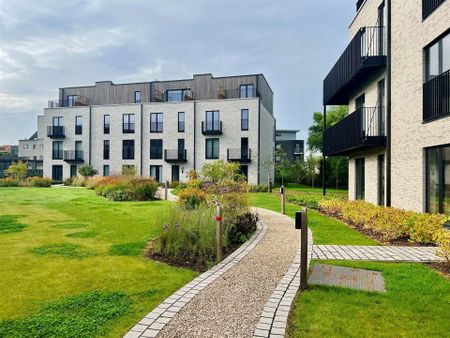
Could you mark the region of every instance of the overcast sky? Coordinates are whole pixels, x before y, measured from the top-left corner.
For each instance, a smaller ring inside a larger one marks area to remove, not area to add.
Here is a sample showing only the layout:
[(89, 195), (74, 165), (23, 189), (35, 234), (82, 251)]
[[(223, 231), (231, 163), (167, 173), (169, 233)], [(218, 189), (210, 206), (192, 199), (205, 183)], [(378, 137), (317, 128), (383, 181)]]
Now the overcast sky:
[(48, 100), (57, 98), (59, 86), (92, 85), (95, 81), (110, 80), (114, 83), (188, 78), (197, 73), (212, 73), (214, 77), (252, 73), (264, 73), (274, 93), (274, 108), (278, 128), (301, 129), (300, 138), (306, 137), (313, 111), (322, 110), (322, 81), (348, 43), (347, 28), (355, 12), (356, 0), (235, 0), (192, 0), (188, 1), (124, 0), (44, 0), (34, 1), (0, 0), (0, 144), (17, 144), (17, 139), (29, 137), (37, 128), (37, 114), (42, 114)]

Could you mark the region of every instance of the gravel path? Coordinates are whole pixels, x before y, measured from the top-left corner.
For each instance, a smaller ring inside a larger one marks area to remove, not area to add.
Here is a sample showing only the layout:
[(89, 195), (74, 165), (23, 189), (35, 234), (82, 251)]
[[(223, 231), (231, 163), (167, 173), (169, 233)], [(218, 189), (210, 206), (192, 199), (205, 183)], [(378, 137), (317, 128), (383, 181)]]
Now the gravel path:
[(157, 337), (252, 337), (265, 305), (279, 282), (290, 268), (298, 248), (300, 234), (287, 219), (280, 218), (278, 214), (264, 209), (254, 208), (259, 214), (262, 222), (267, 225), (267, 230), (265, 235), (250, 253), (196, 296), (180, 310), (162, 330)]

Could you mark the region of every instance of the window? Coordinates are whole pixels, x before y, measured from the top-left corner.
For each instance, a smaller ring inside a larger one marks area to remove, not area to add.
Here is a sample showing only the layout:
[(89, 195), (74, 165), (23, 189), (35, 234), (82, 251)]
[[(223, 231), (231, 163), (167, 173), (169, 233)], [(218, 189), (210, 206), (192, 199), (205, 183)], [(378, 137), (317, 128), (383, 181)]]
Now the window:
[(166, 100), (167, 102), (171, 102), (184, 101), (184, 100), (187, 96), (189, 89), (172, 89), (166, 91)]
[(242, 137), (241, 140), (241, 159), (244, 160), (249, 160), (249, 151), (248, 138), (246, 137)]
[(75, 134), (77, 135), (81, 135), (82, 133), (82, 116), (76, 116), (75, 121)]
[(448, 34), (430, 46), (425, 48), (426, 68), (426, 82), (440, 75), (450, 69), (450, 34)]
[(172, 168), (172, 172), (171, 176), (172, 182), (179, 182), (180, 174), (180, 166), (178, 165), (172, 165), (171, 170)]
[(52, 123), (53, 127), (62, 127), (64, 124), (64, 118), (62, 117), (53, 117), (52, 119)]
[(75, 159), (81, 159), (83, 158), (82, 141), (75, 141)]
[(163, 113), (151, 113), (150, 130), (150, 132), (163, 132)]
[(123, 149), (122, 158), (125, 159), (134, 159), (134, 140), (123, 140)]
[(37, 149), (36, 148), (36, 145), (34, 143), (33, 145), (33, 150)]
[(178, 112), (178, 132), (184, 132), (185, 130), (185, 113), (183, 112)]
[(450, 184), (447, 183), (450, 182), (450, 145), (445, 145), (437, 147), (425, 149), (426, 175), (426, 211), (430, 213), (443, 213), (450, 217)]
[(141, 103), (141, 91), (135, 91), (134, 94), (134, 102), (137, 103)]
[(359, 159), (355, 159), (355, 172), (356, 170), (355, 182), (356, 186), (355, 187), (355, 199), (358, 200), (364, 200), (365, 198), (365, 159), (363, 158), (357, 158)]
[(68, 95), (67, 98), (67, 107), (72, 107), (76, 105), (76, 95)]
[(150, 176), (154, 178), (157, 182), (162, 182), (162, 166), (160, 165), (151, 165), (150, 168)]
[(77, 165), (70, 165), (70, 175), (71, 179), (72, 177), (76, 177), (77, 175)]
[(135, 115), (133, 114), (124, 114), (123, 117), (123, 133), (134, 133), (135, 131)]
[(110, 141), (108, 140), (104, 140), (103, 147), (103, 159), (105, 160), (109, 160), (110, 158)]
[(52, 180), (55, 181), (62, 181), (63, 177), (63, 166), (61, 165), (53, 165), (52, 168)]
[(253, 93), (253, 84), (248, 84), (244, 85), (241, 85), (240, 88), (240, 98), (249, 98), (254, 96)]
[(241, 130), (245, 130), (244, 131), (249, 129), (249, 113), (248, 109), (241, 109)]
[(385, 113), (384, 109), (385, 99), (385, 80), (383, 79), (378, 82), (378, 132), (380, 136), (384, 136), (385, 134)]
[(110, 169), (109, 165), (103, 165), (103, 176), (109, 176), (110, 174)]
[(217, 138), (208, 138), (210, 139), (206, 139), (205, 146), (205, 158), (208, 159), (218, 159), (219, 157), (219, 139)]
[(105, 114), (104, 117), (104, 134), (109, 134), (110, 132), (110, 116), (109, 114)]
[(446, 0), (422, 0), (422, 18), (424, 19), (430, 15), (432, 13), (433, 13), (436, 8)]
[(163, 143), (162, 139), (153, 139), (151, 140), (150, 141), (150, 159), (162, 159), (163, 147)]
[(221, 129), (220, 126), (220, 112), (218, 111), (206, 111), (206, 117), (205, 115), (206, 125), (206, 131), (218, 131)]
[(384, 154), (380, 154), (382, 155), (378, 155), (378, 205), (384, 206), (385, 204), (385, 158)]
[(63, 141), (53, 141), (52, 155), (52, 159), (54, 160), (63, 159)]

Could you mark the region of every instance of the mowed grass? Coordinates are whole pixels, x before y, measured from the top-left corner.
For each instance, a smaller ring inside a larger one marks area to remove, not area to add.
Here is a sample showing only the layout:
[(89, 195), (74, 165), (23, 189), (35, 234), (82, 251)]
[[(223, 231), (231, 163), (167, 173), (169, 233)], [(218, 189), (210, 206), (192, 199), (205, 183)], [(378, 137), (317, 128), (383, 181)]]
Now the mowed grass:
[[(309, 208), (308, 212), (309, 226), (313, 234), (313, 239), (315, 244), (348, 245), (378, 245), (378, 242), (365, 236), (341, 222), (331, 218), (324, 216), (317, 212)], [(251, 205), (279, 212), (281, 212), (281, 201), (279, 192), (275, 192), (271, 194), (265, 193), (250, 193), (250, 201)], [(287, 215), (295, 219), (295, 212), (301, 210), (300, 206), (287, 202), (285, 206)], [(290, 188), (288, 188), (286, 193), (290, 193)]]
[(343, 261), (321, 261), (321, 263), (345, 266), (380, 271), (383, 275), (387, 292), (383, 293), (367, 292), (336, 287), (316, 286), (310, 285), (307, 291), (299, 295), (296, 300), (290, 316), (288, 331), (288, 337), (450, 337), (450, 281), (432, 270), (420, 264)]
[[(307, 185), (299, 184), (288, 184), (286, 188), (290, 193), (298, 193), (315, 194), (322, 195), (323, 193), (323, 188), (320, 186), (312, 187)], [(342, 189), (330, 188), (326, 188), (326, 192), (327, 194), (336, 195), (341, 197), (348, 198), (348, 190)]]
[[(142, 254), (148, 240), (156, 236), (161, 215), (169, 209), (169, 202), (163, 201), (141, 202), (111, 202), (86, 189), (54, 188), (0, 188), (0, 242), (0, 336), (12, 337), (23, 336), (51, 336), (52, 329), (57, 331), (53, 336), (64, 337), (76, 336), (80, 337), (95, 336), (117, 337), (122, 335), (147, 313), (165, 298), (195, 277), (196, 273), (187, 269), (176, 268), (145, 258)], [(24, 334), (23, 327), (32, 326), (34, 331)], [(67, 328), (60, 332), (62, 323)], [(84, 310), (88, 303), (93, 305)]]

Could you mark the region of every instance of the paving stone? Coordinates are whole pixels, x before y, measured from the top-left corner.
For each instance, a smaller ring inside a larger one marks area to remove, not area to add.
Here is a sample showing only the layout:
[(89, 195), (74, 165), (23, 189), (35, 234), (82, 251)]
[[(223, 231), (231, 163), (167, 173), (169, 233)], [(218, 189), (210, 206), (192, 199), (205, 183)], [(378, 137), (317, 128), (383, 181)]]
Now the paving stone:
[(157, 336), (160, 331), (158, 330), (153, 329), (149, 329), (145, 331), (142, 335), (142, 337), (151, 338), (153, 338)]
[(131, 331), (130, 331), (122, 338), (138, 338), (141, 334), (141, 332)]

